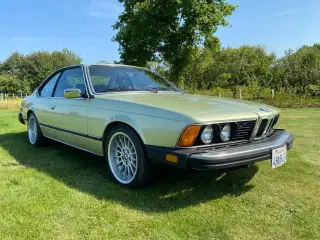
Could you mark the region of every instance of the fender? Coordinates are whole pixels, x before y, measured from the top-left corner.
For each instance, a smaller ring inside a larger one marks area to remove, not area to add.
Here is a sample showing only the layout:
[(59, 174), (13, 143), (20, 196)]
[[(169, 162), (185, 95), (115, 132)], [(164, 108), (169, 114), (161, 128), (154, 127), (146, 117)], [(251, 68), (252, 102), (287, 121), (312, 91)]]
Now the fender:
[(136, 121), (129, 117), (129, 116), (121, 114), (118, 114), (111, 117), (104, 123), (105, 129), (113, 123), (118, 122), (123, 123), (128, 125), (136, 131), (144, 144), (146, 143), (146, 140), (142, 130), (136, 122)]
[(36, 118), (38, 118), (36, 109), (35, 109), (33, 105), (28, 106), (22, 105), (22, 115), (24, 120), (27, 120), (28, 116), (28, 112), (33, 112), (35, 114)]

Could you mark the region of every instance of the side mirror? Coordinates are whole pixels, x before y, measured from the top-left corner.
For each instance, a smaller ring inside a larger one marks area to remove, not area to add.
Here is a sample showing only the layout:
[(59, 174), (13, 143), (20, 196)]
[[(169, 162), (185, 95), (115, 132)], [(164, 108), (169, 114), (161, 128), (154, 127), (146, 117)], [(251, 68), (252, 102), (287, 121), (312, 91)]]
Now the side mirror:
[(65, 89), (64, 92), (64, 97), (67, 99), (80, 98), (82, 97), (81, 90), (79, 89)]

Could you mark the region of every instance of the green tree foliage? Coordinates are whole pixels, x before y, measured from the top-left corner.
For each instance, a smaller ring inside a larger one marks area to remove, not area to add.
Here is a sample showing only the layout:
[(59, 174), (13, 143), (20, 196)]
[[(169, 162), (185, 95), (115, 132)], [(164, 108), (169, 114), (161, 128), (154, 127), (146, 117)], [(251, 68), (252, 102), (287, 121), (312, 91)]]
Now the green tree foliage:
[(294, 88), (298, 89), (298, 93), (305, 94), (307, 91), (307, 87), (311, 85), (320, 85), (320, 44), (315, 44), (312, 46), (303, 46), (295, 52), (291, 51), (287, 51), (285, 57), (279, 60), (279, 64), (282, 69), (281, 77), (282, 77), (284, 81), (283, 85), (287, 88)]
[(237, 6), (228, 3), (224, 0), (159, 0), (155, 1), (145, 0), (119, 0), (124, 6), (125, 10), (119, 17), (114, 29), (119, 31), (113, 39), (120, 44), (119, 51), (122, 62), (126, 64), (131, 64), (139, 66), (146, 66), (148, 61), (153, 61), (159, 57), (171, 65), (171, 73), (176, 78), (181, 74), (188, 63), (196, 46), (203, 46), (214, 51), (220, 48), (219, 40), (212, 35), (217, 31), (217, 26), (227, 26), (228, 24), (225, 17), (230, 16)]
[(213, 67), (215, 67), (218, 74), (218, 79), (228, 74), (228, 79), (224, 79), (223, 83), (224, 87), (230, 87), (234, 95), (236, 94), (236, 86), (243, 85), (248, 85), (253, 84), (256, 82), (260, 83), (261, 85), (265, 85), (266, 78), (270, 70), (271, 64), (275, 58), (275, 54), (267, 54), (264, 48), (259, 46), (243, 46), (239, 48), (227, 48), (223, 50), (218, 54), (217, 53), (217, 58)]
[(237, 90), (236, 87), (240, 85), (249, 85), (257, 82), (262, 85), (267, 85), (269, 73), (270, 75), (271, 65), (275, 60), (275, 54), (267, 54), (264, 48), (260, 46), (243, 46), (239, 48), (230, 48), (222, 49), (217, 52), (213, 52), (207, 49), (199, 49), (193, 52), (192, 57), (183, 74), (184, 85), (191, 85), (197, 88), (203, 88), (208, 89), (215, 87), (231, 88), (235, 95)]
[(11, 92), (15, 93), (21, 91), (19, 87), (19, 82), (16, 76), (14, 75), (0, 75), (0, 92)]
[[(62, 51), (52, 51), (54, 52), (38, 51), (27, 55), (23, 55), (17, 52), (10, 55), (0, 66), (0, 72), (2, 75), (2, 80), (6, 76), (7, 80), (2, 82), (2, 84), (8, 84), (8, 86), (14, 81), (18, 89), (22, 91), (32, 91), (51, 73), (57, 69), (62, 67), (81, 63), (81, 58), (72, 52), (67, 49), (63, 49)], [(9, 89), (8, 87), (4, 88), (3, 86), (3, 91), (10, 91), (4, 89)], [(10, 78), (7, 76), (11, 76)]]

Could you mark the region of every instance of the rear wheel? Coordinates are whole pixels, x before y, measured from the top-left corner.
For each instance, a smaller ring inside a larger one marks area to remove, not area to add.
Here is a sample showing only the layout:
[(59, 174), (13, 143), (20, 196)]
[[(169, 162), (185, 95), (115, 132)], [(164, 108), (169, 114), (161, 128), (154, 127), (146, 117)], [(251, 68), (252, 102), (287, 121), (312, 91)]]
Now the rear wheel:
[(40, 128), (36, 117), (34, 113), (30, 113), (29, 117), (28, 118), (28, 137), (30, 144), (36, 147), (38, 147), (42, 146), (45, 142), (45, 140), (43, 136)]
[(130, 128), (124, 125), (117, 125), (109, 132), (105, 140), (105, 154), (109, 169), (109, 171), (114, 180), (121, 185), (131, 188), (141, 187), (147, 184), (149, 179), (150, 167), (147, 159), (145, 153), (142, 143), (140, 139), (134, 131)]

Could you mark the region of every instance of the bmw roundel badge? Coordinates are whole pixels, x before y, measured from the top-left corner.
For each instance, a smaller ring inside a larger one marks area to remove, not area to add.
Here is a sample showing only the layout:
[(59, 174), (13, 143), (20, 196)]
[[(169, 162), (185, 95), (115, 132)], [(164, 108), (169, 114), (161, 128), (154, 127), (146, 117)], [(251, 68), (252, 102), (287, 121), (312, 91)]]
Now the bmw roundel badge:
[(259, 107), (259, 110), (266, 112), (271, 112), (271, 110), (265, 107)]

